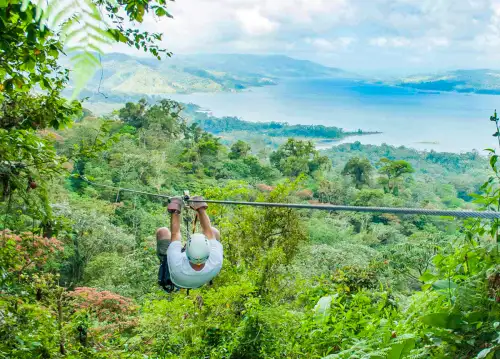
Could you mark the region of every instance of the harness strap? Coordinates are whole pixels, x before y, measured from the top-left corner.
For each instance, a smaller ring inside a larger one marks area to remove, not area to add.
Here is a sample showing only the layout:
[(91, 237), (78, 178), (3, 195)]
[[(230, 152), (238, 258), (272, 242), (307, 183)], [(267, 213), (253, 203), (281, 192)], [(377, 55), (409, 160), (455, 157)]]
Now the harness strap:
[(192, 233), (194, 234), (196, 230), (196, 227), (198, 219), (198, 213), (196, 212), (193, 222), (192, 229)]

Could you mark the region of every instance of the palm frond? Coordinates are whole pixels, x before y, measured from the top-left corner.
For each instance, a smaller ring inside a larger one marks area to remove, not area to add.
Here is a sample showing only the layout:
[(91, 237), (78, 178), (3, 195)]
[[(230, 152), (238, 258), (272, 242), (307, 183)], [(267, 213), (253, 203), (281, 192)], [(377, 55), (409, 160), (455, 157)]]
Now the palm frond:
[(64, 45), (73, 65), (72, 76), (74, 84), (73, 98), (75, 98), (101, 65), (99, 60), (98, 55), (103, 53), (103, 48), (115, 41), (109, 31), (105, 20), (95, 3), (91, 0), (23, 0), (22, 9), (26, 10), (30, 2), (36, 6), (36, 21), (39, 21), (42, 28), (46, 26), (59, 35), (61, 40)]

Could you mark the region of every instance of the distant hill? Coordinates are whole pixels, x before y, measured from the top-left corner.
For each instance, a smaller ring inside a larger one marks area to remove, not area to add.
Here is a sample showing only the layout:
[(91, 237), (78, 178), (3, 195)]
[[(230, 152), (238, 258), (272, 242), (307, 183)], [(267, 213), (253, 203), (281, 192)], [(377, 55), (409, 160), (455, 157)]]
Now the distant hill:
[[(384, 81), (373, 80), (336, 68), (328, 67), (311, 61), (295, 59), (287, 56), (277, 55), (224, 54), (178, 55), (160, 61), (150, 57), (146, 58), (135, 57), (120, 53), (113, 53), (102, 56), (102, 67), (89, 82), (79, 96), (89, 98), (90, 102), (100, 102), (123, 103), (129, 101), (136, 101), (143, 97), (154, 100), (176, 93), (213, 92), (238, 91), (253, 87), (274, 85), (285, 79), (294, 78), (325, 78), (374, 82), (391, 86), (398, 86), (427, 91), (452, 91), (466, 93), (491, 94), (500, 94), (500, 71), (487, 69), (465, 70), (458, 70), (432, 74), (424, 74)], [(71, 85), (67, 90), (67, 95), (72, 92)]]
[(436, 91), (454, 91), (464, 93), (493, 94), (500, 94), (500, 71), (496, 70), (481, 69), (475, 70), (459, 70), (440, 73), (427, 75), (416, 75), (394, 81), (394, 85), (413, 88), (421, 90)]
[(82, 97), (90, 97), (90, 100), (104, 100), (103, 94), (107, 96), (107, 100), (119, 102), (134, 100), (144, 96), (153, 98), (175, 93), (237, 91), (247, 88), (277, 84), (283, 78), (357, 78), (357, 75), (335, 68), (328, 67), (309, 61), (295, 59), (285, 56), (274, 55), (268, 56), (233, 54), (235, 55), (179, 55), (159, 61), (151, 58), (140, 58), (118, 53), (111, 53), (102, 57), (102, 67), (89, 83), (81, 94)]

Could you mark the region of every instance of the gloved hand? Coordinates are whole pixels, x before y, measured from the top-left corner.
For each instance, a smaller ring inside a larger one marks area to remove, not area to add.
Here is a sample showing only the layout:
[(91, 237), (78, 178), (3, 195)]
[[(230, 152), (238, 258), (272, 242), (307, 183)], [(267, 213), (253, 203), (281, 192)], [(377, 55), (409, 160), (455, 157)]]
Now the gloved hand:
[(180, 197), (174, 197), (170, 199), (167, 209), (169, 213), (175, 213), (180, 214), (184, 203)]
[[(194, 210), (198, 211), (200, 209), (207, 209), (208, 207), (208, 206), (206, 202), (189, 202), (189, 206)], [(192, 197), (191, 200), (200, 201), (204, 200), (202, 196), (194, 196), (196, 197)]]

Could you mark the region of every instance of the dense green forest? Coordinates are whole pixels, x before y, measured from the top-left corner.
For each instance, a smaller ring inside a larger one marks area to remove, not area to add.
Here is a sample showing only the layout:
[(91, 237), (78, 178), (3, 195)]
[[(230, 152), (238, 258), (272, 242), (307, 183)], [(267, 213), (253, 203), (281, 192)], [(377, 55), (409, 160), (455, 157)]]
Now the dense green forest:
[[(78, 102), (68, 102), (61, 94), (68, 82), (68, 72), (56, 62), (63, 50), (60, 36), (41, 24), (40, 11), (31, 2), (0, 1), (0, 115), (0, 231), (0, 358), (39, 358), (379, 358), (498, 358), (500, 354), (500, 304), (499, 220), (460, 220), (444, 217), (315, 211), (284, 208), (209, 205), (208, 214), (220, 230), (224, 253), (224, 268), (211, 286), (167, 294), (157, 286), (156, 228), (169, 225), (165, 199), (118, 190), (124, 188), (160, 194), (181, 195), (184, 190), (210, 199), (373, 206), (500, 210), (500, 181), (495, 150), (457, 154), (416, 151), (403, 147), (344, 144), (320, 153), (310, 141), (290, 137), (275, 150), (263, 151), (238, 138), (227, 145), (185, 115), (180, 104), (167, 98), (153, 104), (142, 101), (127, 104), (113, 117), (95, 117)], [(164, 1), (103, 2), (114, 25), (107, 30), (113, 39), (160, 56), (154, 35), (129, 28), (121, 13), (130, 21), (142, 21), (145, 11), (168, 17)], [(500, 138), (497, 114), (490, 118), (495, 137)], [(188, 229), (193, 219), (188, 211), (184, 215)]]
[(88, 115), (76, 121), (70, 129), (39, 132), (36, 139), (55, 149), (54, 158), (65, 170), (45, 183), (34, 175), (25, 186), (4, 190), (2, 263), (3, 321), (1, 352), (9, 357), (57, 357), (65, 355), (70, 357), (151, 358), (177, 357), (266, 358), (285, 357), (374, 358), (475, 357), (480, 353), (496, 353), (498, 332), (498, 288), (496, 228), (490, 224), (473, 221), (463, 223), (449, 218), (349, 213), (330, 213), (288, 209), (210, 206), (209, 213), (221, 232), (225, 251), (225, 267), (213, 285), (194, 291), (166, 294), (156, 286), (157, 261), (154, 238), (155, 229), (168, 224), (163, 200), (90, 185), (83, 177), (99, 184), (165, 194), (180, 194), (185, 190), (216, 199), (349, 204), (355, 205), (439, 208), (481, 208), (498, 199), (482, 182), (496, 172), (488, 167), (488, 160), (476, 153), (457, 154), (424, 153), (402, 147), (345, 144), (320, 154), (310, 142), (291, 139), (265, 159), (255, 157), (250, 146), (241, 140), (228, 147), (222, 146), (217, 138), (181, 116), (181, 105), (165, 99), (158, 104), (130, 103), (119, 112), (119, 121)]

